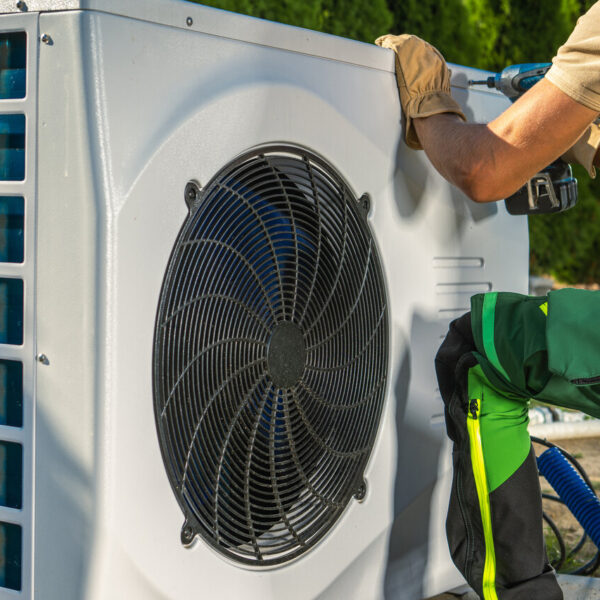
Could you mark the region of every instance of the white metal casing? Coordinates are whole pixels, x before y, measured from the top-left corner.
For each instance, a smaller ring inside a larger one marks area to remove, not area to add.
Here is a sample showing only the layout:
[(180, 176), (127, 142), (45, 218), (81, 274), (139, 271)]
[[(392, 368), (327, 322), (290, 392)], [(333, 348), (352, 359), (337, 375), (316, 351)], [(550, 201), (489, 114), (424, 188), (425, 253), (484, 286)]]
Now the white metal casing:
[[(450, 320), (466, 311), (470, 294), (497, 289), (526, 292), (528, 251), (526, 219), (508, 216), (502, 204), (474, 205), (435, 172), (422, 152), (410, 151), (403, 143), (392, 53), (368, 45), (173, 0), (29, 0), (27, 13), (0, 15), (0, 31), (22, 27), (29, 35), (28, 94), (27, 178), (22, 187), (28, 200), (27, 299), (32, 315), (22, 354), (33, 374), (35, 353), (45, 353), (50, 364), (37, 363), (36, 375), (26, 375), (26, 401), (31, 413), (23, 429), (27, 507), (23, 509), (23, 589), (21, 594), (0, 590), (0, 598), (19, 596), (47, 600), (176, 600), (193, 597), (229, 598), (424, 598), (462, 583), (448, 556), (444, 529), (451, 465), (432, 359)], [(169, 484), (159, 451), (152, 402), (152, 343), (158, 297), (169, 255), (187, 211), (182, 195), (186, 181), (208, 182), (222, 167), (247, 149), (276, 141), (303, 146), (322, 156), (345, 178), (357, 196), (367, 191), (373, 200), (369, 219), (385, 272), (390, 309), (390, 371), (384, 416), (366, 473), (368, 488), (364, 503), (351, 502), (340, 521), (317, 547), (293, 563), (269, 570), (251, 570), (226, 561), (199, 540), (188, 550), (179, 539), (183, 517)], [(473, 70), (453, 66), (453, 92), (471, 120), (488, 121), (508, 105), (498, 93), (466, 89)], [(0, 12), (19, 12), (12, 1), (0, 0)]]

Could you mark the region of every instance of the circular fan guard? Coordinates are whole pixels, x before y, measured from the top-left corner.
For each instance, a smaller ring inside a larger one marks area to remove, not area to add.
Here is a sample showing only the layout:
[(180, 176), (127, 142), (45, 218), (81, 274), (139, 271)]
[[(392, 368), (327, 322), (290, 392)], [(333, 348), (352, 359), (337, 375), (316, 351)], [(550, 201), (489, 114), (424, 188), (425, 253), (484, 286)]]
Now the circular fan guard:
[(363, 473), (376, 435), (384, 401), (387, 368), (388, 332), (386, 297), (378, 256), (361, 207), (339, 175), (319, 157), (300, 149), (277, 146), (247, 154), (221, 170), (192, 205), (173, 249), (162, 287), (155, 331), (153, 375), (155, 415), (162, 454), (171, 485), (185, 516), (181, 542), (189, 545), (197, 534), (227, 557), (251, 565), (274, 565), (293, 559), (314, 546), (332, 527), (354, 495), (364, 494)]

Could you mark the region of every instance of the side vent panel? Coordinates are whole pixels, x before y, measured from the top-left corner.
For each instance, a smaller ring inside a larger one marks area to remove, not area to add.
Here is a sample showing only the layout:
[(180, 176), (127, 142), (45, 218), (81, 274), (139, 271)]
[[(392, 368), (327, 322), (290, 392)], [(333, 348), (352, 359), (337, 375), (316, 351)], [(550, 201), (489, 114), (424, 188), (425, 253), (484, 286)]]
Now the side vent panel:
[(37, 15), (3, 16), (3, 29), (0, 33), (0, 588), (18, 591), (27, 598), (31, 592), (32, 545), (33, 435), (34, 408), (33, 401), (35, 358), (34, 328), (35, 174), (37, 35)]

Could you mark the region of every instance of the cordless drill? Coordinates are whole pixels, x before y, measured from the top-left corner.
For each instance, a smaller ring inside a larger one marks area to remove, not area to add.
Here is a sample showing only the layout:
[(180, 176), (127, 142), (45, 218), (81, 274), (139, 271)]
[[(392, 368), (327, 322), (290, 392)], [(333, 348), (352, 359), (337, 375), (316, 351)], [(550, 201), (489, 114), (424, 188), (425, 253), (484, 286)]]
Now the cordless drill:
[[(573, 177), (570, 165), (559, 158), (550, 165), (535, 175), (521, 188), (511, 196), (505, 199), (505, 205), (510, 214), (534, 214), (560, 212), (573, 207), (577, 201), (577, 180)], [(513, 102), (531, 88), (536, 83), (542, 79), (551, 66), (551, 63), (526, 63), (506, 67), (501, 72), (478, 81), (469, 81), (469, 85), (484, 85), (499, 90)]]

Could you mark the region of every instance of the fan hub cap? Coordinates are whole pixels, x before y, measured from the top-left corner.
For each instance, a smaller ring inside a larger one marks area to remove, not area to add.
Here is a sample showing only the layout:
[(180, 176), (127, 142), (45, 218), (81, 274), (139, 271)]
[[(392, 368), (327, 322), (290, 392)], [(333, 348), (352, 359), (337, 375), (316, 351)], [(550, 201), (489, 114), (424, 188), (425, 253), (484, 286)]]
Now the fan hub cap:
[(290, 388), (295, 386), (304, 372), (306, 361), (306, 347), (303, 332), (294, 322), (285, 321), (276, 325), (273, 330), (268, 345), (267, 363), (269, 372), (274, 384), (280, 388)]

